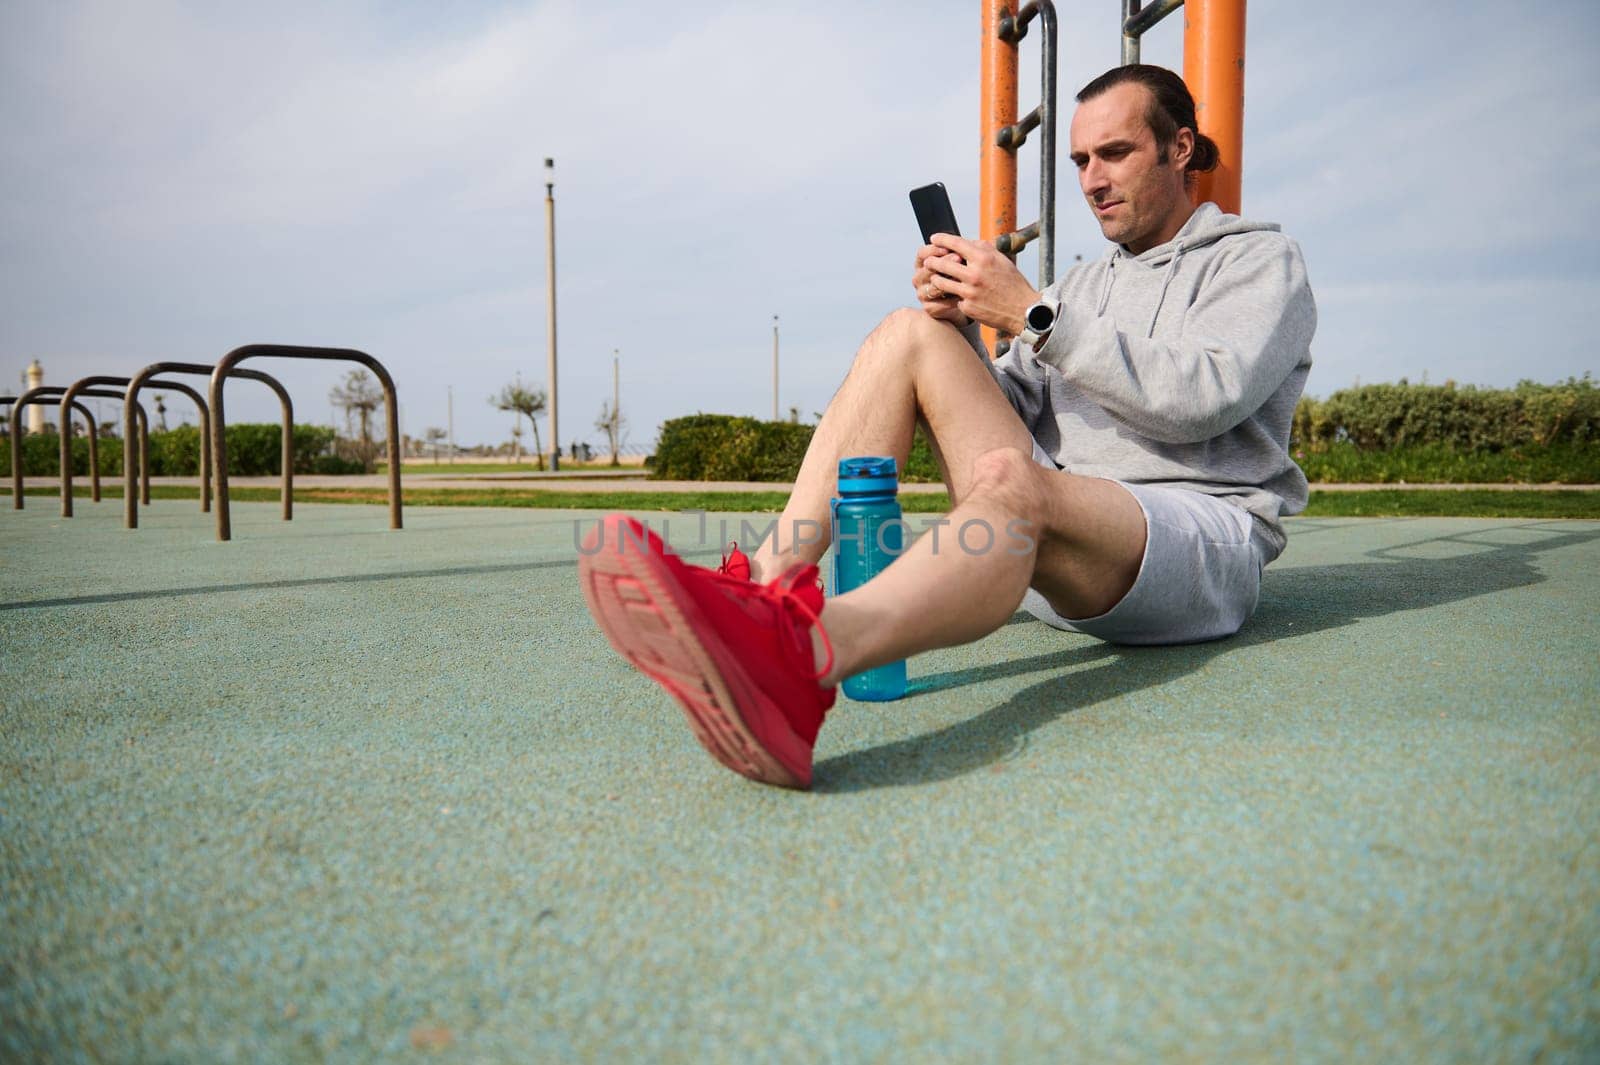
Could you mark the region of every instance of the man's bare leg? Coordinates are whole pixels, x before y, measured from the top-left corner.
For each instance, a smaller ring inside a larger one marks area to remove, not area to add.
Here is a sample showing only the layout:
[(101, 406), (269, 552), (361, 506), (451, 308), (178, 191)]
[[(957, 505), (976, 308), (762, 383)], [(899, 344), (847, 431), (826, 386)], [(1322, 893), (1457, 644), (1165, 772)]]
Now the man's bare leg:
[[(1114, 482), (1048, 470), (1033, 461), (1029, 452), (1007, 447), (982, 454), (973, 464), (973, 489), (953, 510), (936, 543), (932, 530), (922, 535), (899, 560), (863, 587), (827, 601), (820, 619), (834, 649), (834, 663), (820, 681), (829, 686), (856, 672), (935, 648), (969, 642), (998, 629), (1015, 611), (1031, 583), (1063, 617), (1092, 617), (1112, 608), (1132, 586), (1143, 556), (1146, 532), (1143, 510), (1131, 494)], [(817, 666), (824, 663), (819, 636), (813, 635)]]
[(907, 309), (892, 313), (867, 337), (816, 430), (775, 533), (751, 553), (752, 579), (769, 580), (796, 561), (817, 562), (829, 544), (829, 502), (835, 492), (839, 458), (858, 455), (890, 455), (904, 468), (917, 421), (925, 423), (943, 468), (953, 503), (964, 499), (973, 486), (973, 461), (985, 452), (1008, 447), (1031, 455), (1031, 436), (974, 351), (954, 327), (935, 321), (919, 310)]

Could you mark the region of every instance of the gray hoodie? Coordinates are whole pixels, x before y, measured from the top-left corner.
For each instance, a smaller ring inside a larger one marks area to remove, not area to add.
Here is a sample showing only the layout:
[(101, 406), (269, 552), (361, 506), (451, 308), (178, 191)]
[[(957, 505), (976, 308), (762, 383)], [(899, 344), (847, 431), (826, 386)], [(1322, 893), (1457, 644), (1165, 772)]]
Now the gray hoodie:
[(1067, 472), (1144, 484), (1172, 486), (1218, 496), (1250, 512), (1269, 562), (1286, 544), (1280, 516), (1304, 509), (1308, 482), (1287, 453), (1292, 414), (1310, 367), (1316, 311), (1300, 249), (1273, 224), (1247, 221), (1207, 203), (1199, 207), (1173, 240), (1134, 257), (1117, 245), (1098, 261), (1077, 265), (1045, 292), (1060, 301), (1055, 327), (1038, 354), (1017, 343), (991, 369), (1039, 445)]

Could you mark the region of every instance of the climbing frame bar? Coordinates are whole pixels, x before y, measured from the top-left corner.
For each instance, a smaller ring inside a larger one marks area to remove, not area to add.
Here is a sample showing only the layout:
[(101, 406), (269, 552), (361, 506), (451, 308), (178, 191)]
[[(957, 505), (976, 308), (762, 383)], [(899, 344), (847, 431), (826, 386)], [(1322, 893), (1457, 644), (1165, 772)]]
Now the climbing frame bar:
[(1182, 6), (1185, 12), (1183, 78), (1195, 100), (1198, 128), (1218, 145), (1219, 163), (1215, 170), (1198, 175), (1194, 191), (1195, 203), (1214, 201), (1225, 212), (1240, 214), (1242, 199), (1242, 169), (1246, 0), (1162, 0), (1143, 8), (1139, 0), (1122, 0), (1122, 64), (1140, 63), (1140, 42), (1144, 33)]
[[(1040, 288), (1054, 281), (1054, 242), (1056, 187), (1057, 52), (1058, 44), (1057, 16), (1051, 0), (1029, 0), (1014, 11), (1007, 0), (983, 0), (983, 36), (980, 57), (980, 215), (978, 239), (993, 243), (999, 251), (1012, 257), (1033, 240), (1039, 240)], [(1017, 151), (1034, 129), (1040, 130), (1040, 219), (1017, 229)], [(1018, 45), (1036, 16), (1042, 24), (1041, 99), (1038, 106), (1018, 120)], [(982, 328), (986, 349), (995, 351), (1000, 338), (993, 329)]]
[(1225, 212), (1236, 214), (1241, 212), (1246, 13), (1246, 0), (1186, 0), (1185, 13), (1184, 79), (1195, 98), (1200, 131), (1215, 140), (1219, 150), (1219, 164), (1212, 172), (1199, 174), (1195, 190), (1196, 203), (1213, 201)]

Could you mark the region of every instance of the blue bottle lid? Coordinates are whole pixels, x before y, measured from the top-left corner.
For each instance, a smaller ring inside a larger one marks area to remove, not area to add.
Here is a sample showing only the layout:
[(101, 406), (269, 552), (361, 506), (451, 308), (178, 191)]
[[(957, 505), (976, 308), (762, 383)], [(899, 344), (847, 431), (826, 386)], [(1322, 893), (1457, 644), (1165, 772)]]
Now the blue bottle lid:
[(838, 472), (838, 490), (840, 494), (895, 494), (897, 490), (897, 464), (893, 456), (864, 456), (839, 459)]

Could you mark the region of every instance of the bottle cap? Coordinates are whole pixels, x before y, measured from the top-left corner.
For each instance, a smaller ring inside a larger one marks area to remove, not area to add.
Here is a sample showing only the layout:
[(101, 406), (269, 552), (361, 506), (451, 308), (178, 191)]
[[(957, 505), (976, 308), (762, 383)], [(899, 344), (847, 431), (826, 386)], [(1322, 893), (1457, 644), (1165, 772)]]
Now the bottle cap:
[(893, 456), (863, 456), (840, 459), (838, 470), (838, 491), (842, 494), (868, 494), (895, 493), (897, 489), (897, 464)]

